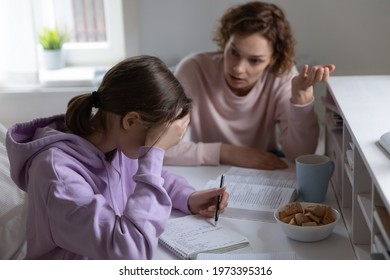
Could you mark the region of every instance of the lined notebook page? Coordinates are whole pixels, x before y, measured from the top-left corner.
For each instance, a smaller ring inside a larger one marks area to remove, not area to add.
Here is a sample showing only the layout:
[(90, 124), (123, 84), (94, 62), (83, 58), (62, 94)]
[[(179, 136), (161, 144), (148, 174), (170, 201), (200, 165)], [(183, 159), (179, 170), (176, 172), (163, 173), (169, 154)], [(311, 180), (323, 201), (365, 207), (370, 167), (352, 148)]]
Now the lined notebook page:
[(166, 228), (159, 240), (161, 244), (170, 250), (181, 259), (195, 259), (197, 255), (202, 252), (215, 252), (222, 253), (241, 248), (249, 245), (249, 240), (244, 236), (230, 229), (219, 225), (214, 227), (214, 221), (211, 219), (207, 219), (198, 215), (188, 215), (183, 217), (171, 219), (169, 220)]

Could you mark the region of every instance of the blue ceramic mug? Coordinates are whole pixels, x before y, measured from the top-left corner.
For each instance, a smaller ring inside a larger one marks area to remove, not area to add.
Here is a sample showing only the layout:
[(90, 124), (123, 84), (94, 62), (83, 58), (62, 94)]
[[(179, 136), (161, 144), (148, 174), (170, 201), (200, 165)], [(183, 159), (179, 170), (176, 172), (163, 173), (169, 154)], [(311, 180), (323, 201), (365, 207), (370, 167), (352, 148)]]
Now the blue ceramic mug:
[(319, 203), (324, 201), (327, 193), (329, 182), (334, 171), (335, 166), (333, 161), (328, 157), (324, 155), (308, 154), (310, 155), (303, 155), (296, 158), (296, 171), (298, 186), (298, 193), (301, 200), (308, 202), (312, 202)]

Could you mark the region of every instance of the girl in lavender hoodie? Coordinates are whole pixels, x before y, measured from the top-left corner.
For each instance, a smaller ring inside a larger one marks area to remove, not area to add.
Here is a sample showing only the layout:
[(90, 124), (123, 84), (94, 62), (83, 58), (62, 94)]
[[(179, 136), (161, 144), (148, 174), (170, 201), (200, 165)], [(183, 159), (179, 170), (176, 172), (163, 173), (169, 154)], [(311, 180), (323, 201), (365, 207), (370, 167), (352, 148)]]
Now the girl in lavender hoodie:
[(188, 214), (200, 214), (206, 217), (214, 216), (216, 199), (221, 194), (223, 198), (219, 207), (226, 208), (228, 195), (223, 188), (197, 192), (183, 178), (162, 169), (165, 150), (179, 142), (189, 122), (190, 100), (186, 97), (180, 84), (160, 60), (150, 56), (127, 58), (109, 70), (97, 91), (77, 96), (70, 100), (66, 114), (37, 119), (30, 122), (17, 124), (10, 128), (7, 135), (7, 149), (10, 161), (12, 178), (20, 188), (28, 193), (27, 250), (26, 259), (152, 259), (158, 244), (158, 239), (163, 231), (172, 209), (176, 208)]

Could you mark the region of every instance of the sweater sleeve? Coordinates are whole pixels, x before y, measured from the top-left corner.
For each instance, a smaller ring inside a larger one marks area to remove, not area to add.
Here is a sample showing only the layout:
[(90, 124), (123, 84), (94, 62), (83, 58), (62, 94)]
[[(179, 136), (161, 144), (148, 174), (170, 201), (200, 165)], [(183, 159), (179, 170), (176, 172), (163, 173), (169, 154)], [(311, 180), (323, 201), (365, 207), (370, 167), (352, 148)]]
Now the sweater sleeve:
[(204, 165), (219, 165), (220, 159), (220, 155), (221, 143), (204, 143), (200, 142), (196, 143), (189, 141), (185, 142), (182, 142), (167, 150), (164, 160), (164, 164), (171, 165), (195, 166)]
[(318, 118), (314, 110), (314, 99), (311, 103), (304, 105), (296, 105), (291, 103), (291, 81), (286, 79), (285, 83), (280, 86), (278, 94), (279, 95), (276, 113), (276, 117), (280, 124), (280, 131), (279, 142), (286, 157), (293, 162), (298, 155), (314, 153), (318, 144), (319, 130)]
[(172, 201), (173, 208), (177, 209), (187, 214), (192, 214), (188, 207), (188, 200), (190, 195), (195, 192), (195, 188), (189, 184), (185, 178), (183, 177), (167, 171), (168, 170), (163, 170), (162, 175), (165, 181), (164, 185)]
[[(122, 214), (115, 213), (104, 196), (93, 191), (88, 181), (77, 173), (71, 163), (60, 165), (61, 169), (52, 170), (47, 181), (51, 186), (46, 201), (46, 205), (51, 232), (51, 237), (58, 246), (70, 252), (93, 259), (151, 259), (158, 245), (158, 239), (161, 234), (170, 215), (172, 206), (171, 200), (164, 186), (164, 179), (161, 175), (164, 152), (159, 149), (151, 149), (139, 161), (139, 167), (133, 178), (136, 184), (134, 192), (128, 199)], [(44, 170), (49, 166), (36, 166)], [(54, 154), (51, 162), (56, 162)], [(188, 195), (188, 190), (184, 195)]]
[[(167, 150), (164, 160), (164, 164), (171, 165), (183, 165), (187, 166), (210, 165), (219, 165), (220, 161), (220, 155), (221, 143), (213, 143), (195, 142), (190, 133), (191, 127), (191, 122), (190, 125), (189, 130), (186, 134), (185, 138), (177, 145)], [(188, 97), (191, 98), (194, 103), (197, 103), (197, 94), (192, 93), (197, 90), (198, 90), (197, 81), (202, 79), (200, 74), (202, 71), (201, 67), (197, 61), (193, 58), (193, 54), (183, 59), (178, 65), (175, 71), (175, 75), (183, 86)]]
[(282, 129), (281, 137), (281, 141), (285, 154), (291, 161), (295, 161), (295, 158), (301, 155), (314, 153), (318, 144), (319, 130), (319, 126), (317, 116), (314, 110), (314, 99), (311, 103), (301, 106), (290, 103), (289, 118), (287, 125), (289, 129)]

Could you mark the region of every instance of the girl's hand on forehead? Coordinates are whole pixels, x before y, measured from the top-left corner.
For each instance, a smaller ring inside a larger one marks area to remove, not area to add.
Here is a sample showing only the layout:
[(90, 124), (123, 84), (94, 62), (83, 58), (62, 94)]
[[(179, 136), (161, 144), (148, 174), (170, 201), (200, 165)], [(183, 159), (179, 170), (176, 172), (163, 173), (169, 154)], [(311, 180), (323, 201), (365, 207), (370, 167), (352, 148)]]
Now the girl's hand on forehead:
[(154, 146), (166, 150), (179, 143), (185, 132), (190, 122), (190, 117), (188, 113), (187, 115), (170, 123), (165, 123), (152, 127), (148, 130), (145, 142), (145, 146)]

